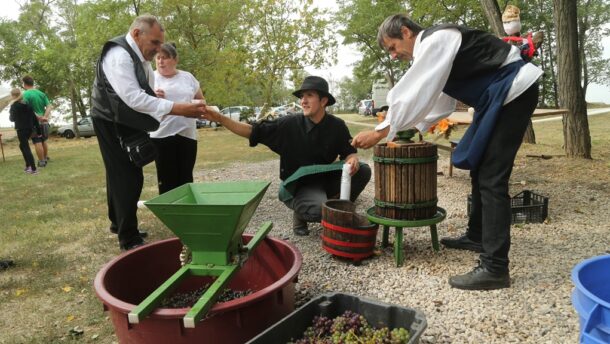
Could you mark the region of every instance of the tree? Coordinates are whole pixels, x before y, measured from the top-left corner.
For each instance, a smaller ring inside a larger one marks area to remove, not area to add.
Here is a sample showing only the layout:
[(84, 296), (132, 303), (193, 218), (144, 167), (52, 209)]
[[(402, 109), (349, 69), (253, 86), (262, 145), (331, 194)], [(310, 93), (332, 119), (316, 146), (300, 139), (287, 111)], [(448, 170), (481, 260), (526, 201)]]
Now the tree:
[(496, 0), (480, 0), (483, 9), (486, 17), (492, 29), (493, 33), (499, 37), (501, 37), (505, 34), (502, 21), (500, 8)]
[[(501, 14), (499, 6), (496, 0), (480, 0), (485, 13), (488, 20), (492, 27), (494, 33), (499, 37), (505, 36), (504, 27), (503, 29)], [(536, 143), (535, 134), (532, 123), (531, 118), (528, 125), (522, 142), (527, 143), (534, 144)]]
[(355, 76), (352, 78), (345, 77), (339, 82), (338, 87), (338, 93), (337, 102), (341, 105), (341, 109), (346, 110), (351, 110), (356, 109), (358, 101), (369, 98), (371, 91), (371, 85), (365, 81), (361, 80), (359, 77)]
[(339, 0), (339, 10), (336, 16), (336, 22), (343, 23), (344, 27), (338, 31), (343, 37), (343, 44), (352, 44), (363, 53), (363, 59), (356, 64), (355, 73), (359, 75), (361, 80), (367, 83), (369, 88), (376, 79), (387, 79), (392, 87), (396, 83), (405, 71), (407, 65), (398, 61), (392, 61), (387, 53), (380, 48), (377, 42), (377, 31), (384, 19), (390, 15), (404, 11), (404, 7), (397, 1), (381, 1), (373, 2), (365, 0)]
[(603, 57), (603, 47), (601, 44), (603, 36), (607, 36), (610, 30), (604, 29), (604, 25), (610, 21), (610, 3), (607, 1), (593, 0), (580, 0), (578, 10), (581, 15), (578, 16), (578, 36), (579, 52), (582, 63), (582, 79), (585, 98), (588, 87), (590, 83), (598, 83), (608, 85), (610, 78), (610, 59)]
[(554, 8), (553, 12), (557, 37), (557, 52), (558, 86), (560, 104), (569, 110), (563, 117), (564, 149), (568, 157), (591, 158), (591, 141), (588, 123), (586, 104), (580, 78), (581, 72), (578, 42), (577, 11), (576, 2), (571, 0), (553, 0)]
[(245, 44), (248, 49), (248, 67), (252, 70), (253, 76), (262, 91), (264, 102), (270, 105), (273, 101), (273, 94), (277, 88), (285, 87), (284, 83), (293, 71), (309, 66), (320, 67), (334, 61), (334, 54), (336, 50), (336, 42), (330, 30), (330, 21), (318, 9), (313, 7), (312, 0), (296, 0), (291, 2), (280, 0), (249, 0), (244, 8), (242, 32), (245, 36)]

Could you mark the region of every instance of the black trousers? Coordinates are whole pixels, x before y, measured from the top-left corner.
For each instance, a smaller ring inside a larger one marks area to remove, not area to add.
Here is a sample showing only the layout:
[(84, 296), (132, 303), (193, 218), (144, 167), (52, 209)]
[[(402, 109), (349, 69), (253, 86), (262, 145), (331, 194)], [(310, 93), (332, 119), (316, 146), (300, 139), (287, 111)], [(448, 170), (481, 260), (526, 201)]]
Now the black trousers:
[[(287, 207), (293, 210), (302, 219), (308, 222), (320, 222), (322, 218), (321, 210), (323, 203), (332, 197), (338, 198), (340, 191), (341, 177), (342, 171), (329, 173), (322, 178), (312, 178), (299, 185), (293, 198), (285, 203)], [(371, 170), (369, 165), (363, 163), (358, 171), (351, 179), (350, 200), (355, 201), (368, 183), (371, 177)]]
[(193, 182), (193, 169), (195, 164), (197, 151), (197, 141), (189, 138), (177, 135), (161, 138), (153, 138), (152, 140), (157, 148), (159, 154), (155, 162), (157, 171), (157, 175), (159, 194), (162, 194), (184, 184)]
[(36, 166), (33, 155), (30, 148), (29, 144), (29, 140), (32, 134), (33, 130), (31, 129), (18, 129), (16, 130), (19, 142), (19, 147), (24, 159), (26, 168), (31, 166), (32, 170), (36, 170)]
[(478, 169), (470, 171), (472, 188), (472, 205), (467, 234), (470, 239), (482, 243), (483, 251), (480, 256), (481, 264), (491, 271), (501, 273), (508, 272), (510, 243), (511, 209), (509, 191), (509, 181), (517, 152), (522, 142), (524, 134), (537, 104), (538, 96), (538, 84), (536, 83), (517, 98), (503, 107), (487, 148)]
[(106, 183), (108, 215), (112, 228), (116, 228), (120, 246), (123, 247), (142, 242), (138, 232), (137, 203), (140, 197), (143, 185), (143, 173), (142, 168), (138, 167), (131, 162), (127, 154), (120, 145), (117, 129), (125, 136), (136, 132), (135, 130), (118, 124), (100, 119), (93, 118), (94, 129), (97, 137), (106, 172)]

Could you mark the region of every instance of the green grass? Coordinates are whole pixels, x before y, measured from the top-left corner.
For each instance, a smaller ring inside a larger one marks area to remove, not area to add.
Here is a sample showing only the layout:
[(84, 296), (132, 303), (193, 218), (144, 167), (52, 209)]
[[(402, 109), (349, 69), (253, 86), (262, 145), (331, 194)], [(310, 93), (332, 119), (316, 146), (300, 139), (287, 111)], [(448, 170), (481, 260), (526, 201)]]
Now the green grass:
[[(52, 139), (49, 144), (52, 161), (36, 177), (23, 173), (23, 162), (16, 140), (5, 140), (6, 162), (0, 162), (0, 217), (2, 224), (0, 231), (0, 258), (10, 258), (16, 261), (17, 267), (0, 273), (0, 343), (50, 343), (72, 340), (69, 330), (79, 325), (85, 332), (80, 341), (88, 342), (109, 343), (116, 340), (112, 326), (93, 290), (93, 279), (100, 268), (119, 253), (116, 237), (108, 233), (104, 170), (96, 138), (74, 140)], [(583, 169), (592, 178), (610, 180), (610, 115), (590, 116), (594, 160), (587, 161), (557, 157), (550, 160), (536, 160), (529, 164), (534, 174), (548, 174), (550, 178), (564, 177), (571, 182), (581, 182)], [(235, 162), (253, 162), (278, 158), (264, 146), (250, 148), (246, 139), (235, 136), (224, 129), (216, 130), (200, 130), (199, 151), (196, 167), (198, 171), (226, 166)], [(561, 121), (541, 123), (535, 126), (538, 145), (523, 145), (519, 159), (526, 159), (523, 154), (563, 154)], [(171, 233), (148, 212), (141, 212), (139, 216), (141, 224), (152, 231), (151, 241), (170, 237)], [(154, 163), (145, 168), (145, 185), (142, 198), (146, 199), (157, 194)], [(354, 115), (339, 115), (346, 120), (374, 124), (377, 120)], [(349, 124), (352, 134), (369, 128), (363, 125)], [(361, 155), (370, 158), (371, 150), (361, 151)], [(460, 137), (466, 129), (462, 128), (454, 134)]]

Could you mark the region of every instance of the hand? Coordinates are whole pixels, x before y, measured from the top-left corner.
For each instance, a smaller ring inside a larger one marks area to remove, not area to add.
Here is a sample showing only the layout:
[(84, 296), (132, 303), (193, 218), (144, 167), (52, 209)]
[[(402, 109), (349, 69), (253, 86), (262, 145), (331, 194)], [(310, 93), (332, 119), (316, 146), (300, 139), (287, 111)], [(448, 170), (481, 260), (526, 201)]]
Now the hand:
[(369, 131), (364, 131), (357, 134), (353, 139), (351, 143), (353, 147), (367, 149), (372, 147), (375, 145), (385, 137), (389, 131), (389, 127), (387, 127), (380, 131), (371, 130)]
[(350, 155), (346, 158), (345, 163), (349, 163), (351, 165), (350, 176), (352, 176), (356, 174), (358, 172), (359, 168), (359, 161), (357, 156), (355, 153)]
[(165, 94), (164, 90), (160, 89), (157, 89), (154, 91), (157, 97), (160, 98), (165, 98)]
[(199, 103), (174, 103), (170, 114), (180, 115), (185, 117), (196, 118), (202, 118), (205, 113), (205, 104)]
[(206, 104), (205, 108), (205, 112), (203, 116), (204, 119), (215, 122), (220, 122), (221, 120), (224, 116), (217, 111), (218, 108), (214, 106), (207, 106)]

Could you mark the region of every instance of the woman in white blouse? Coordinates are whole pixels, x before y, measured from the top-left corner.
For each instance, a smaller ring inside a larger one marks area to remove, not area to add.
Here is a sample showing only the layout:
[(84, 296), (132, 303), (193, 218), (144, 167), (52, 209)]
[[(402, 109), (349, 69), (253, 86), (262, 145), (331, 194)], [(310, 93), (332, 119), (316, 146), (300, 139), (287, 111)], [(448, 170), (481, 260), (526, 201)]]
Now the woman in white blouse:
[[(156, 166), (159, 192), (161, 194), (182, 185), (193, 181), (193, 172), (197, 151), (197, 140), (196, 119), (179, 116), (165, 115), (162, 120), (158, 130), (152, 132), (150, 136), (158, 149), (159, 155), (155, 162)], [(191, 73), (177, 69), (178, 57), (175, 45), (166, 43), (161, 46), (160, 52), (156, 55), (155, 92), (158, 97), (167, 99), (176, 102), (190, 102), (195, 99), (205, 102), (199, 83)]]

